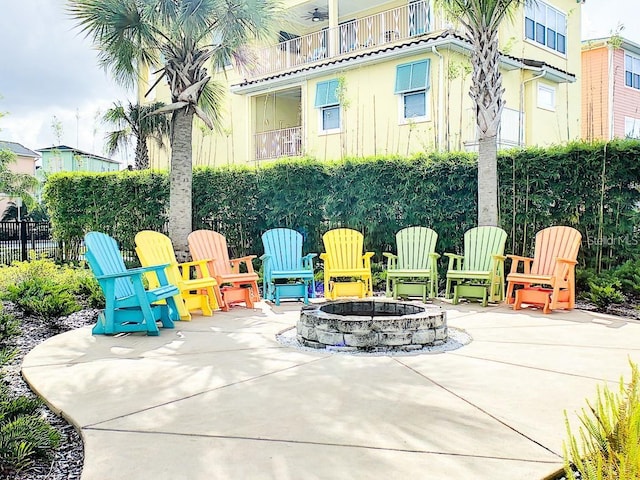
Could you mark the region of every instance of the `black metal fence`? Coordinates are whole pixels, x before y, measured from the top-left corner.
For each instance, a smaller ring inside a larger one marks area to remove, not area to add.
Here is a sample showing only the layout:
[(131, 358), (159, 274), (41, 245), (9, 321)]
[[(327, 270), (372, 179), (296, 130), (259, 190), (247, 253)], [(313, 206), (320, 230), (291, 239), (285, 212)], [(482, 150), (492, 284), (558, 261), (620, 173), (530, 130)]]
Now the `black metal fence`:
[(62, 249), (58, 242), (53, 239), (51, 231), (51, 226), (49, 222), (13, 221), (7, 221), (5, 222), (0, 222), (0, 264), (10, 264), (15, 261), (23, 261), (28, 260), (30, 250), (34, 251), (39, 255), (45, 255), (49, 258), (61, 260)]

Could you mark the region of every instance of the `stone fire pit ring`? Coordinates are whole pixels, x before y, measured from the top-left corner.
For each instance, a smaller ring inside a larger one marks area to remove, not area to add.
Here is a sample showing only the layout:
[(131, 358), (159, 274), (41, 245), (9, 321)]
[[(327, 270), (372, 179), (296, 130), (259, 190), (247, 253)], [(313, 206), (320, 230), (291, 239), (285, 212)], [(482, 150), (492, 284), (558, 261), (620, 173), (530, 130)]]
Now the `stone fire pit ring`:
[(439, 307), (419, 302), (406, 302), (387, 299), (358, 299), (354, 300), (342, 300), (311, 305), (303, 307), (297, 325), (297, 339), (300, 344), (307, 347), (349, 352), (363, 351), (370, 352), (405, 351), (417, 351), (429, 346), (443, 345), (448, 339), (446, 312)]

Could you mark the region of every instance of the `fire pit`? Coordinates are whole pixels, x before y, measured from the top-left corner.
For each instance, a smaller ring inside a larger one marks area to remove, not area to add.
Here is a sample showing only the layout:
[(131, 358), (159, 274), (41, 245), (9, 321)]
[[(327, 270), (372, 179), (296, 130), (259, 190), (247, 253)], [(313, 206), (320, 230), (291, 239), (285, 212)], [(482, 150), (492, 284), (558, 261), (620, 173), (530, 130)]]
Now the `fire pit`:
[(422, 349), (426, 346), (442, 345), (448, 338), (445, 312), (439, 307), (417, 302), (403, 302), (384, 299), (363, 299), (361, 300), (346, 300), (303, 307), (297, 326), (297, 339), (300, 344), (309, 347), (342, 351), (409, 351)]

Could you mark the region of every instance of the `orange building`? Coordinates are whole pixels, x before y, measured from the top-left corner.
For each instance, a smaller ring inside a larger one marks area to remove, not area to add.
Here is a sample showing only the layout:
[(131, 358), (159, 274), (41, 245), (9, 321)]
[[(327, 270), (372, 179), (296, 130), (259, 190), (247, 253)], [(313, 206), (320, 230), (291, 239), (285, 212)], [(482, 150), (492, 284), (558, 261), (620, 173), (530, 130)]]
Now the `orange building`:
[(640, 138), (640, 45), (617, 36), (582, 41), (582, 138), (588, 140), (607, 140), (615, 138)]

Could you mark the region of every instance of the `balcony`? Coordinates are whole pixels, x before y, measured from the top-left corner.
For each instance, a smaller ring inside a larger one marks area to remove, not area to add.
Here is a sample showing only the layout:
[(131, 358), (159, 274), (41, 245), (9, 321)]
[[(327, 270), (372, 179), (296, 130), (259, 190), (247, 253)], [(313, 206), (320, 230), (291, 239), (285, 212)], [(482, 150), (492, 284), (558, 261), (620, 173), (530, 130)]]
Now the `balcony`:
[(286, 72), (297, 67), (320, 63), (329, 59), (336, 59), (353, 55), (359, 52), (377, 50), (422, 34), (429, 32), (431, 22), (429, 1), (417, 1), (404, 6), (384, 11), (348, 22), (341, 23), (338, 27), (325, 29), (305, 35), (296, 37), (257, 51), (259, 63), (251, 72), (250, 79)]
[(286, 157), (302, 156), (302, 126), (295, 127), (269, 131), (255, 134), (255, 159), (256, 161)]

